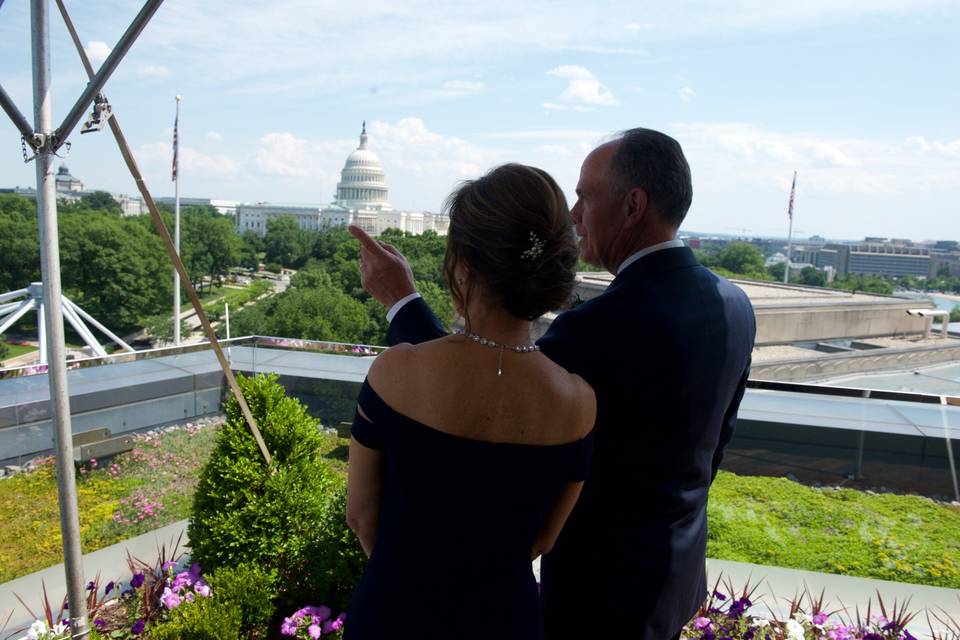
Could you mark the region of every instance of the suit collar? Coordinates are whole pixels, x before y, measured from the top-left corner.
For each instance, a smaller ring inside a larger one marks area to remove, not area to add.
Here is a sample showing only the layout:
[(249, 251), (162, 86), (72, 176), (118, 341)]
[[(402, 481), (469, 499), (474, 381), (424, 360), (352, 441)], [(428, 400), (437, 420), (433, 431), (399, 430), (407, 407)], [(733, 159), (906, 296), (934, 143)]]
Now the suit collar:
[(659, 250), (644, 256), (626, 267), (616, 276), (611, 284), (610, 288), (643, 274), (670, 271), (677, 269), (700, 265), (690, 247), (683, 246)]

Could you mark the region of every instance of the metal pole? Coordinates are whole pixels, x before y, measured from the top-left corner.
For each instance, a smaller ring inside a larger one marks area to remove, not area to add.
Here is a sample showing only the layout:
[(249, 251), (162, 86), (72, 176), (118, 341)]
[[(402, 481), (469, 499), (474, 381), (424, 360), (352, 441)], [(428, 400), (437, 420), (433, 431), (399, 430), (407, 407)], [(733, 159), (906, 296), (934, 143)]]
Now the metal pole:
[[(83, 578), (82, 557), (67, 377), (64, 330), (61, 303), (60, 261), (59, 257), (53, 146), (47, 142), (37, 150), (36, 164), (38, 205), (44, 314), (48, 354), (48, 377), (52, 423), (55, 427), (57, 479), (61, 529), (71, 629), (74, 638), (86, 638), (89, 634)], [(31, 25), (33, 48), (33, 69), (35, 128), (48, 141), (53, 132), (49, 37), (49, 0), (31, 0)]]
[(788, 284), (789, 282), (790, 269), (792, 250), (792, 237), (793, 219), (791, 215), (789, 223), (787, 254), (785, 266), (783, 283)]
[(34, 147), (34, 132), (26, 118), (19, 110), (11, 98), (0, 85), (0, 105), (16, 126), (30, 146)]
[(955, 498), (960, 503), (960, 484), (958, 484), (958, 478), (956, 466), (953, 453), (953, 446), (951, 436), (951, 430), (946, 410), (948, 399), (944, 396), (940, 396), (940, 410), (949, 464), (950, 466)]
[[(174, 345), (179, 346), (181, 342), (180, 319), (180, 278), (175, 268), (173, 272), (174, 290), (174, 325), (173, 329)], [(176, 167), (175, 182), (174, 231), (174, 244), (178, 257), (180, 254), (180, 217), (179, 168), (176, 156), (173, 161)], [(178, 124), (181, 96), (176, 95), (176, 114), (174, 135), (177, 139), (174, 151), (175, 157), (178, 152), (179, 140)]]
[(225, 312), (225, 324), (226, 338), (228, 342), (227, 355), (228, 359), (232, 361), (232, 350), (230, 346), (231, 333), (230, 328), (230, 322), (229, 303), (225, 302), (224, 304)]
[(56, 132), (55, 146), (59, 147), (68, 137), (83, 115), (84, 111), (88, 109), (94, 98), (100, 91), (149, 20), (159, 7), (163, 0), (148, 0), (102, 65), (96, 75), (91, 79), (82, 95), (78, 99)]

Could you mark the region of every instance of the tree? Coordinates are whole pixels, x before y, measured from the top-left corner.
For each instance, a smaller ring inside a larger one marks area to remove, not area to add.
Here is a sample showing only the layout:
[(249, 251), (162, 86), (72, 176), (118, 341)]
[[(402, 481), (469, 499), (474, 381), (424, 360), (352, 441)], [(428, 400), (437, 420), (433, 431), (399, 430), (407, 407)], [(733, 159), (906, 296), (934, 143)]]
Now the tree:
[(0, 334), (0, 362), (7, 358), (10, 352), (8, 345), (6, 344), (4, 336)]
[(949, 319), (951, 323), (956, 322), (960, 322), (960, 305), (955, 305), (951, 311)]
[(299, 227), (296, 217), (287, 215), (273, 217), (267, 221), (267, 230), (264, 240), (265, 261), (270, 262), (276, 262), (286, 267), (297, 268), (303, 264), (309, 256), (310, 247), (309, 240)]
[(771, 277), (774, 281), (782, 282), (784, 277), (785, 267), (785, 262), (780, 262), (772, 264), (767, 268), (767, 272)]
[(24, 288), (32, 282), (40, 281), (39, 244), (38, 225), (35, 211), (31, 214), (24, 214), (22, 209), (11, 206), (5, 207), (4, 196), (0, 196), (0, 293)]
[(103, 213), (63, 214), (60, 221), (61, 276), (66, 294), (92, 315), (115, 331), (124, 331), (140, 327), (140, 320), (165, 310), (170, 302), (172, 289), (171, 264), (158, 236), (147, 231), (143, 224), (132, 218), (120, 218)]
[(81, 197), (80, 201), (85, 208), (94, 211), (104, 211), (112, 214), (119, 215), (123, 213), (120, 205), (112, 195), (104, 191), (96, 191), (86, 194)]
[(763, 255), (759, 248), (752, 244), (740, 242), (734, 242), (718, 252), (716, 258), (717, 265), (733, 273), (745, 275), (764, 272), (765, 268)]
[[(160, 314), (148, 318), (143, 321), (144, 327), (148, 334), (156, 338), (161, 345), (171, 343), (174, 337), (174, 324), (172, 315)], [(185, 320), (181, 318), (180, 325), (180, 330), (181, 336), (187, 336), (190, 332)]]
[(826, 276), (823, 272), (812, 266), (807, 266), (802, 268), (796, 282), (805, 285), (824, 287), (826, 283)]

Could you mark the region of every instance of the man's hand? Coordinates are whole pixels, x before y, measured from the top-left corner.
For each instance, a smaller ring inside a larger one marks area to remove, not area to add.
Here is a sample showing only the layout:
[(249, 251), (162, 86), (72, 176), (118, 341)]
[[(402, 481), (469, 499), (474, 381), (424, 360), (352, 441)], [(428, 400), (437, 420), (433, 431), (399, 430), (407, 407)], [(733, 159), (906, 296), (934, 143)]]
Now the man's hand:
[(406, 259), (394, 246), (374, 239), (356, 225), (350, 225), (347, 230), (360, 241), (360, 264), (361, 282), (364, 289), (389, 309), (398, 301), (408, 295), (416, 292), (416, 288), (413, 273)]

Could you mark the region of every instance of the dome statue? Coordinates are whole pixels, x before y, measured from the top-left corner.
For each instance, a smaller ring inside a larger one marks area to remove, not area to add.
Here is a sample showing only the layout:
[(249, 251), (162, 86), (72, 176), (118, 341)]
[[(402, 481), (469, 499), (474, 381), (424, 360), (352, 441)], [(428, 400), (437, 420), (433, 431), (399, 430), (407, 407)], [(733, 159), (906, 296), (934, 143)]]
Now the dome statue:
[(391, 209), (388, 200), (388, 190), (383, 169), (376, 154), (367, 148), (368, 140), (364, 120), (358, 148), (349, 155), (341, 173), (341, 178), (337, 185), (336, 204), (350, 209)]

